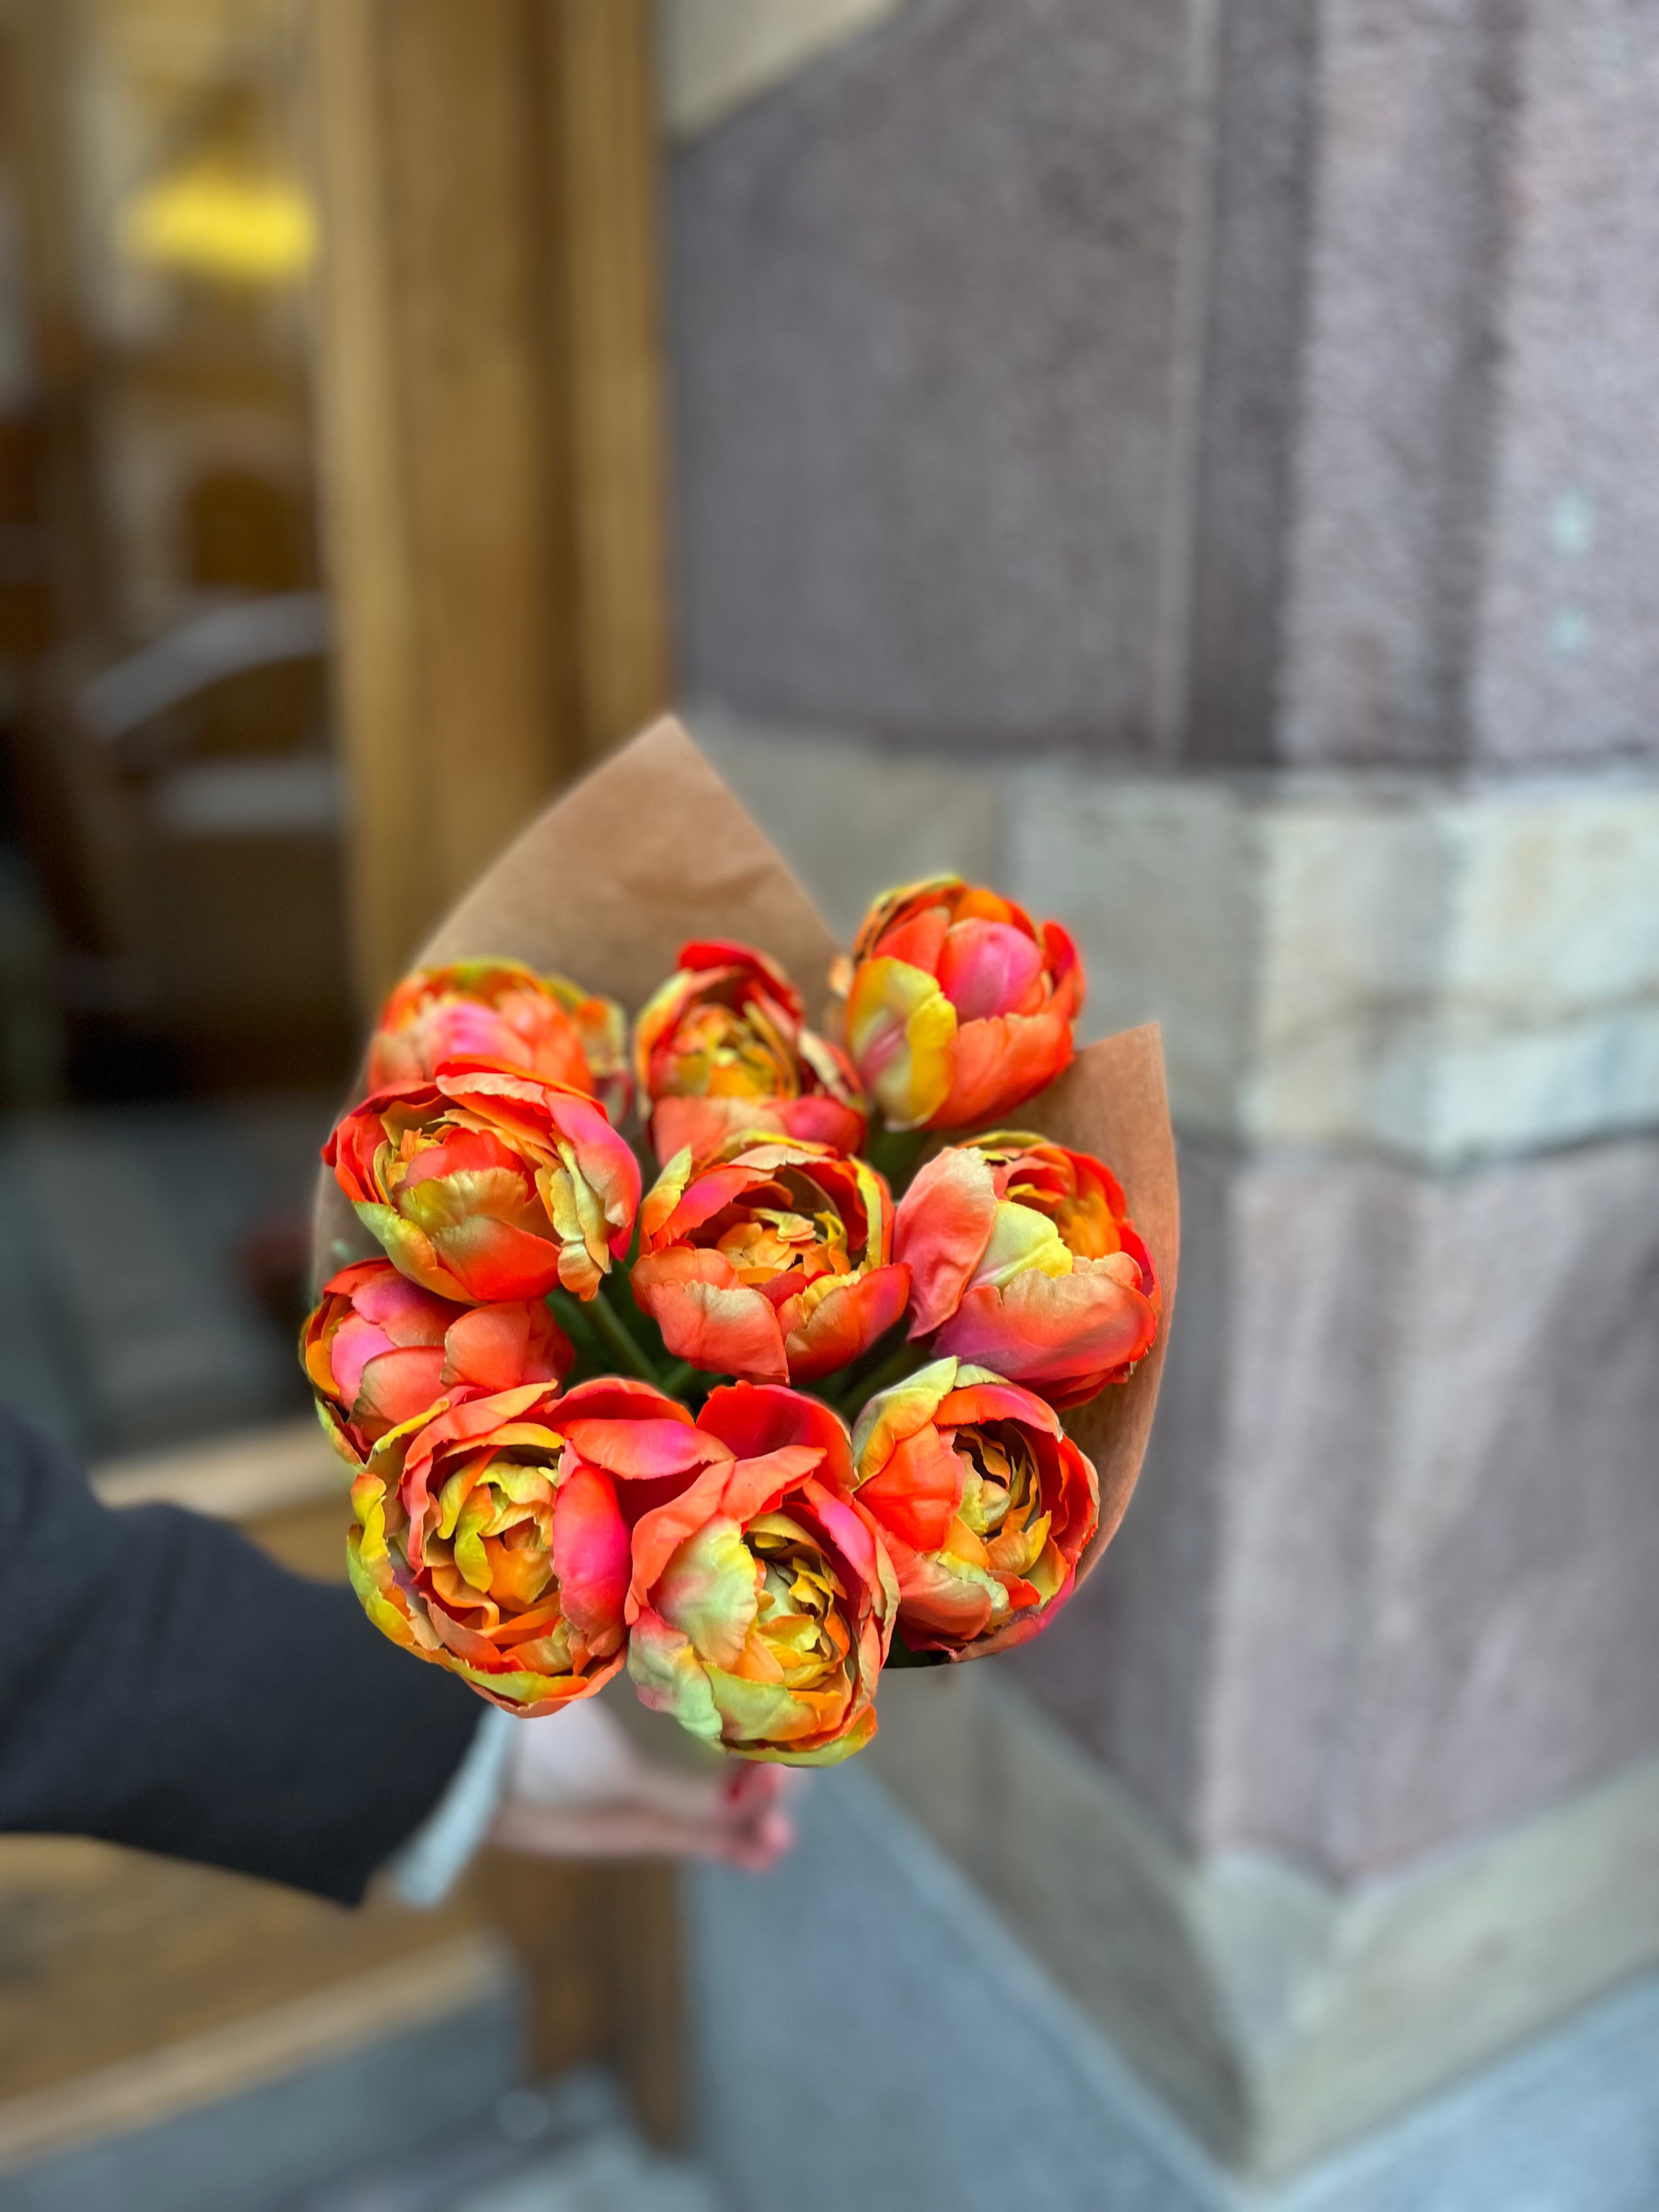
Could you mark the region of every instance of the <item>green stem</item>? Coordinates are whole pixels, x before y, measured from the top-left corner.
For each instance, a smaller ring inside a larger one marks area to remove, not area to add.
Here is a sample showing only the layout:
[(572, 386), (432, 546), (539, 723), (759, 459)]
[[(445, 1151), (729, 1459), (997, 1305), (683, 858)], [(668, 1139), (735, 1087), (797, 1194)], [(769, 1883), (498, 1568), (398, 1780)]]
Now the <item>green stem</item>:
[(902, 1194), (928, 1140), (927, 1131), (896, 1131), (882, 1125), (873, 1130), (866, 1146), (866, 1156), (896, 1194)]
[(584, 1310), (613, 1356), (636, 1376), (661, 1389), (664, 1386), (659, 1371), (608, 1301), (603, 1284), (596, 1297), (586, 1303)]
[(584, 1359), (601, 1359), (605, 1347), (582, 1303), (571, 1293), (556, 1285), (546, 1294), (544, 1303)]
[[(703, 1371), (689, 1361), (682, 1359), (676, 1361), (661, 1373), (660, 1387), (666, 1394), (678, 1399), (681, 1397), (689, 1384)], [(715, 1378), (709, 1376), (711, 1383)]]

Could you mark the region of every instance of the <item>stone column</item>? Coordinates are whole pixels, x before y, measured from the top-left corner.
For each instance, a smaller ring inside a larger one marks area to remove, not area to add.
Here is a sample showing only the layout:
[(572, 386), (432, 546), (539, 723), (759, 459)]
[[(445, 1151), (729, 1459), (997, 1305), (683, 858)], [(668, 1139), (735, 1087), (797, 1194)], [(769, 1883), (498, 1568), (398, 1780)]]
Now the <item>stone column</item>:
[[(1040, 2151), (987, 2116), (1002, 2010), (1020, 2023), (1002, 2062), (1049, 2116), (1057, 2206), (1153, 2185), (1123, 2203), (1207, 2206), (1266, 2185), (1290, 2205), (1498, 2205), (1523, 2156), (1533, 2205), (1636, 2212), (1659, 2197), (1650, 2089), (1658, 2060), (1659, 1670), (1659, 478), (1648, 459), (1659, 410), (1659, 20), (1637, 0), (1214, 0), (1109, 9), (1085, 0), (915, 0), (683, 143), (671, 179), (683, 664), (692, 722), (844, 928), (873, 888), (944, 863), (988, 876), (1081, 930), (1095, 1034), (1152, 1015), (1164, 1022), (1185, 1176), (1182, 1309), (1148, 1472), (1115, 1552), (1064, 1626), (1018, 1661), (893, 1684), (867, 1787), (821, 1786), (812, 1878), (782, 1925), (834, 1947), (823, 1899), (905, 1922), (890, 1954), (981, 2019), (978, 2040), (885, 1987), (880, 1942), (824, 1964), (833, 2002), (909, 2023), (876, 2062), (894, 2118), (830, 2160), (841, 2192), (902, 2170), (927, 2203), (997, 2203)], [(729, 2026), (741, 1976), (727, 1949), (711, 1984), (710, 2084), (765, 2057)], [(724, 1943), (754, 1909), (716, 1882), (703, 1909)], [(898, 2139), (925, 2127), (941, 2167)]]

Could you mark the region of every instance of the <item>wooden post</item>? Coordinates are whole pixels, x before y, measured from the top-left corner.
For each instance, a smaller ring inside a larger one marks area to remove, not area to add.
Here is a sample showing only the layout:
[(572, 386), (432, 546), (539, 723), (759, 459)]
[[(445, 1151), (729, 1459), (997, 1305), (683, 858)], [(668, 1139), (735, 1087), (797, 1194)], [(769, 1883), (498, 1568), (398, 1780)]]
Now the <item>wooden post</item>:
[(659, 262), (656, 105), (650, 0), (556, 0), (548, 15), (555, 161), (550, 175), (554, 231), (563, 274), (561, 337), (568, 380), (575, 615), (574, 671), (582, 754), (589, 759), (646, 726), (669, 701), (670, 678), (665, 594), (665, 401)]
[(324, 220), (318, 356), (325, 434), (323, 507), (339, 623), (339, 702), (354, 808), (350, 895), (359, 984), (366, 1000), (383, 991), (427, 928), (557, 783), (651, 716), (667, 696), (662, 374), (657, 295), (656, 169), (648, 0), (314, 0), (310, 19)]
[[(337, 622), (337, 695), (353, 808), (349, 893), (359, 992), (371, 1004), (488, 860), (562, 781), (652, 719), (669, 695), (664, 424), (651, 0), (312, 0), (309, 30), (323, 222), (317, 358), (324, 436), (321, 502)], [(495, 1860), (479, 1879), (532, 1972), (538, 2063), (604, 2052), (617, 2065), (647, 2126), (666, 2136), (678, 2123), (681, 2024), (674, 1886), (667, 1869), (539, 1868)]]

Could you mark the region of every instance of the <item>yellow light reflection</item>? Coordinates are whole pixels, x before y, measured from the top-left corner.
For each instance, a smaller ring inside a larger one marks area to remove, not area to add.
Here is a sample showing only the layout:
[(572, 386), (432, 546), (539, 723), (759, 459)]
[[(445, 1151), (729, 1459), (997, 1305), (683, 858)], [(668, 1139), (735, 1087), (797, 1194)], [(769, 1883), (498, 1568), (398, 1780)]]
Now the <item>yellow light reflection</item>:
[(269, 285), (295, 282), (308, 272), (317, 248), (317, 223), (312, 206), (297, 185), (276, 177), (259, 178), (220, 162), (198, 162), (157, 179), (135, 193), (121, 213), (120, 241), (125, 252), (141, 264), (234, 283)]

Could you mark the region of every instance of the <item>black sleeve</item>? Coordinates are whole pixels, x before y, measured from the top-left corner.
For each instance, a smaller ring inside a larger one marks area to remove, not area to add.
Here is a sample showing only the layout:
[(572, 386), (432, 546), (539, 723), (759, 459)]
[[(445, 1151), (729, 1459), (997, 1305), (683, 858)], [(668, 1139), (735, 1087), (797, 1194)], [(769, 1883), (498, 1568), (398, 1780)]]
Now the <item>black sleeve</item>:
[(372, 1874), (433, 1808), (471, 1743), (484, 1708), (462, 1682), (395, 1648), (364, 1618), (349, 1589), (315, 1583), (281, 1570), (233, 1528), (167, 1506), (106, 1510), (60, 1449), (14, 1416), (0, 1411), (0, 1830), (87, 1835), (264, 1877), (355, 1904)]

